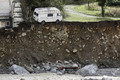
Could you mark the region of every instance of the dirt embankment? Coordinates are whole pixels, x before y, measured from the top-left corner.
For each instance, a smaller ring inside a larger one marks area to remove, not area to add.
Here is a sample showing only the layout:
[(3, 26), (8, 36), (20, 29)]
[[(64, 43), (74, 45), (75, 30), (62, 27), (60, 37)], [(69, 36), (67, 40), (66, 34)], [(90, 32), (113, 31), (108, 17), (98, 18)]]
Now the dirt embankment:
[(113, 22), (99, 22), (93, 23), (95, 22), (89, 23), (85, 23), (69, 22), (57, 23), (59, 24), (53, 23), (48, 23), (44, 25), (32, 23), (22, 23), (19, 28), (14, 28), (14, 29), (10, 31), (6, 31), (2, 30), (0, 32), (0, 64), (4, 64), (9, 65), (13, 64), (13, 63), (21, 65), (26, 64), (38, 64), (42, 62), (48, 62), (46, 61), (54, 62), (57, 60), (72, 60), (76, 62), (78, 62), (84, 65), (87, 64), (92, 63), (96, 63), (101, 67), (119, 67), (120, 65), (120, 21), (115, 21)]

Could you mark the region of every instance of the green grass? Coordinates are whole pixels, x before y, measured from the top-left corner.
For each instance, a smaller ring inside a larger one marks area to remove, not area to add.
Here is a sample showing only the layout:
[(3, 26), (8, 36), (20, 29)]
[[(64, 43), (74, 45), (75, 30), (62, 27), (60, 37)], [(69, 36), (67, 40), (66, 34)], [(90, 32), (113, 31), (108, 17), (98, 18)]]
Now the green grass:
[[(89, 10), (87, 4), (81, 5), (76, 5), (76, 6), (71, 9), (73, 9), (78, 12), (83, 13), (88, 15), (101, 16), (101, 10), (100, 5), (99, 7), (97, 3), (91, 3), (90, 6)], [(108, 17), (120, 17), (120, 7), (106, 7), (105, 10), (105, 16)]]
[(86, 22), (95, 22), (108, 20), (106, 21), (116, 20), (120, 20), (116, 18), (95, 18), (91, 17), (93, 18), (89, 17), (84, 17), (76, 14), (72, 14), (68, 13), (68, 17), (67, 17), (63, 20), (68, 21), (73, 21)]
[(87, 5), (87, 4), (83, 5), (78, 5), (73, 8), (75, 11), (79, 12), (90, 15), (96, 15), (100, 14), (100, 11), (98, 10), (88, 10)]

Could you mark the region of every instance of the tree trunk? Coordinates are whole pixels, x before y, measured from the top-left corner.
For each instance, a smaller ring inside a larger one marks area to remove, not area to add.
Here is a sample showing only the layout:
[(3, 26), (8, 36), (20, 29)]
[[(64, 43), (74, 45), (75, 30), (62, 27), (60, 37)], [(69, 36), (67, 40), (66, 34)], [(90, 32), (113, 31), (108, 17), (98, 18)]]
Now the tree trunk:
[(101, 6), (102, 12), (102, 17), (104, 17), (105, 9), (104, 11), (104, 6)]
[(89, 1), (88, 2), (88, 10), (90, 8)]

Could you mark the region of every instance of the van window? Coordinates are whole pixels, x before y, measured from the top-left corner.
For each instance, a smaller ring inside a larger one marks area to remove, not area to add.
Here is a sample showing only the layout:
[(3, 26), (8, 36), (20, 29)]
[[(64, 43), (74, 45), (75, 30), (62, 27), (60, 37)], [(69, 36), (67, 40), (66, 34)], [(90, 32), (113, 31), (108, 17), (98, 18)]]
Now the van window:
[(61, 14), (59, 13), (57, 13), (57, 16), (61, 16)]
[(6, 26), (10, 26), (10, 21), (6, 21)]
[(48, 14), (48, 17), (53, 17), (53, 14)]
[(34, 12), (34, 15), (38, 16), (38, 13)]

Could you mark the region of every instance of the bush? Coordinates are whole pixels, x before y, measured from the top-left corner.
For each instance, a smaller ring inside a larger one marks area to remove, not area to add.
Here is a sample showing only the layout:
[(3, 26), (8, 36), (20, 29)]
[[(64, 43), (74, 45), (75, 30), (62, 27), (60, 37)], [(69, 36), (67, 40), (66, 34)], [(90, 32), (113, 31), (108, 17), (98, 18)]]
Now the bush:
[(110, 6), (120, 6), (120, 1), (111, 0), (111, 1), (108, 0), (108, 1), (107, 5)]

